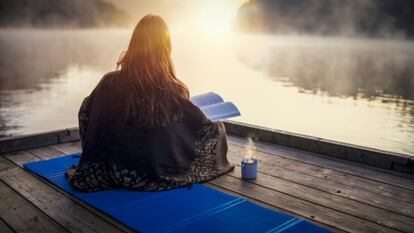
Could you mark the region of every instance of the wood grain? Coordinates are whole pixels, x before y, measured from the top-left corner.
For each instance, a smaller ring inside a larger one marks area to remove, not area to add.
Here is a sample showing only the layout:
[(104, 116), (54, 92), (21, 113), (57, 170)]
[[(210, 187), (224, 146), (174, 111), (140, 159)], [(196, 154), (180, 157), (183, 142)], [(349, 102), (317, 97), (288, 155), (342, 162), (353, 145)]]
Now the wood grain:
[[(122, 232), (119, 228), (101, 218), (70, 199), (63, 194), (19, 167), (15, 167), (15, 168), (4, 171), (0, 173), (0, 179), (7, 184), (22, 196), (57, 222), (70, 232)], [(0, 157), (0, 164), (8, 164), (13, 167), (13, 163), (4, 158)]]
[[(66, 230), (51, 219), (45, 214), (30, 203), (9, 187), (4, 182), (0, 181), (0, 218), (4, 221), (0, 221), (0, 232), (13, 232), (7, 225), (11, 226), (12, 229), (16, 232), (67, 232)], [(7, 224), (6, 226), (5, 221)]]

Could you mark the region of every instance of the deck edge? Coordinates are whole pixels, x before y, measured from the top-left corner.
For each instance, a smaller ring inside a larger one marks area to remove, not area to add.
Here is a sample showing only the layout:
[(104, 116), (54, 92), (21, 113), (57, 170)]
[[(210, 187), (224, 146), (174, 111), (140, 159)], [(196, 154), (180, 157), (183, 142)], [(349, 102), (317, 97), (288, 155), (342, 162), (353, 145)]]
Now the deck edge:
[(243, 137), (251, 136), (258, 140), (297, 149), (320, 154), (332, 157), (351, 161), (385, 169), (405, 173), (414, 174), (414, 156), (398, 153), (346, 143), (305, 135), (264, 127), (233, 121), (223, 121), (226, 127), (227, 133)]
[[(258, 140), (297, 149), (324, 155), (332, 157), (364, 164), (389, 170), (411, 174), (414, 174), (414, 156), (371, 148), (305, 135), (244, 123), (232, 121), (223, 121), (226, 127), (227, 133), (238, 136), (245, 137), (252, 135)], [(0, 154), (8, 153), (23, 150), (66, 142), (76, 141), (79, 140), (79, 129), (76, 127), (66, 128), (66, 129), (27, 135), (0, 138)]]
[(61, 130), (51, 131), (33, 134), (24, 135), (20, 136), (15, 136), (0, 138), (0, 154), (8, 153), (23, 150), (55, 144), (66, 142), (76, 141), (79, 140), (79, 131), (77, 127), (74, 127)]

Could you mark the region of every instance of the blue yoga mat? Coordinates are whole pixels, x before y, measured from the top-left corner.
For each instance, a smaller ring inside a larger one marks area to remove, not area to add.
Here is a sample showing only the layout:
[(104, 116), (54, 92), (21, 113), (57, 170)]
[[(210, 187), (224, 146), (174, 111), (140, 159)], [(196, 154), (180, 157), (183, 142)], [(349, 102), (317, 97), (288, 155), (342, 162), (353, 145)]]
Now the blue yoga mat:
[(197, 183), (190, 188), (182, 188), (160, 192), (140, 192), (121, 189), (89, 193), (77, 192), (70, 187), (64, 174), (69, 167), (79, 162), (80, 153), (66, 156), (24, 164), (25, 168), (38, 175), (59, 188), (115, 219), (121, 223), (139, 232), (183, 232), (213, 232), (217, 233), (228, 232), (248, 233), (273, 232), (294, 232), (321, 233), (330, 231), (305, 221), (255, 204), (248, 201), (216, 190)]

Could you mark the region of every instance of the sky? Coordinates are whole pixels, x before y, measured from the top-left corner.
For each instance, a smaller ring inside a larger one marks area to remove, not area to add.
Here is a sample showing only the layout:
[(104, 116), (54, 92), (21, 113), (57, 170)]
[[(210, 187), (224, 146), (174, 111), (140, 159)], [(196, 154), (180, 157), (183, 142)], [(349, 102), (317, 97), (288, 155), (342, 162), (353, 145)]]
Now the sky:
[(223, 31), (227, 30), (231, 27), (239, 7), (245, 0), (108, 0), (131, 15), (133, 21), (132, 24), (136, 24), (139, 20), (141, 18), (148, 13), (157, 14), (163, 17), (172, 28), (203, 28), (212, 31)]

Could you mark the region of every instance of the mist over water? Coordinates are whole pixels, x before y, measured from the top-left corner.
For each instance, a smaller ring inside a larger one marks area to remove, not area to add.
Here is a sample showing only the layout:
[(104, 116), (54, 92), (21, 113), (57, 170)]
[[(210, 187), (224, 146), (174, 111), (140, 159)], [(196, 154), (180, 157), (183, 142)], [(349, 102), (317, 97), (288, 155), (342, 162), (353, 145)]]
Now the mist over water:
[(251, 51), (240, 58), (244, 63), (258, 70), (264, 70), (275, 80), (285, 82), (300, 87), (302, 91), (343, 97), (352, 96), (356, 98), (366, 98), (373, 99), (380, 96), (384, 97), (391, 96), (397, 99), (414, 99), (414, 47), (412, 42), (407, 41), (389, 40), (329, 38), (317, 37), (273, 37), (263, 37), (264, 43), (263, 50)]
[[(414, 77), (414, 44), (407, 41), (284, 36), (230, 34), (224, 37), (206, 35), (201, 32), (188, 33), (183, 30), (172, 30), (173, 54), (178, 76), (189, 86), (192, 95), (214, 90), (227, 99), (233, 101), (241, 110), (243, 116), (234, 120), (335, 140), (414, 155)], [(105, 73), (115, 69), (115, 63), (121, 51), (127, 47), (131, 32), (127, 30), (0, 30), (0, 130), (0, 135), (18, 135), (77, 126), (77, 112), (83, 98), (87, 96)]]

